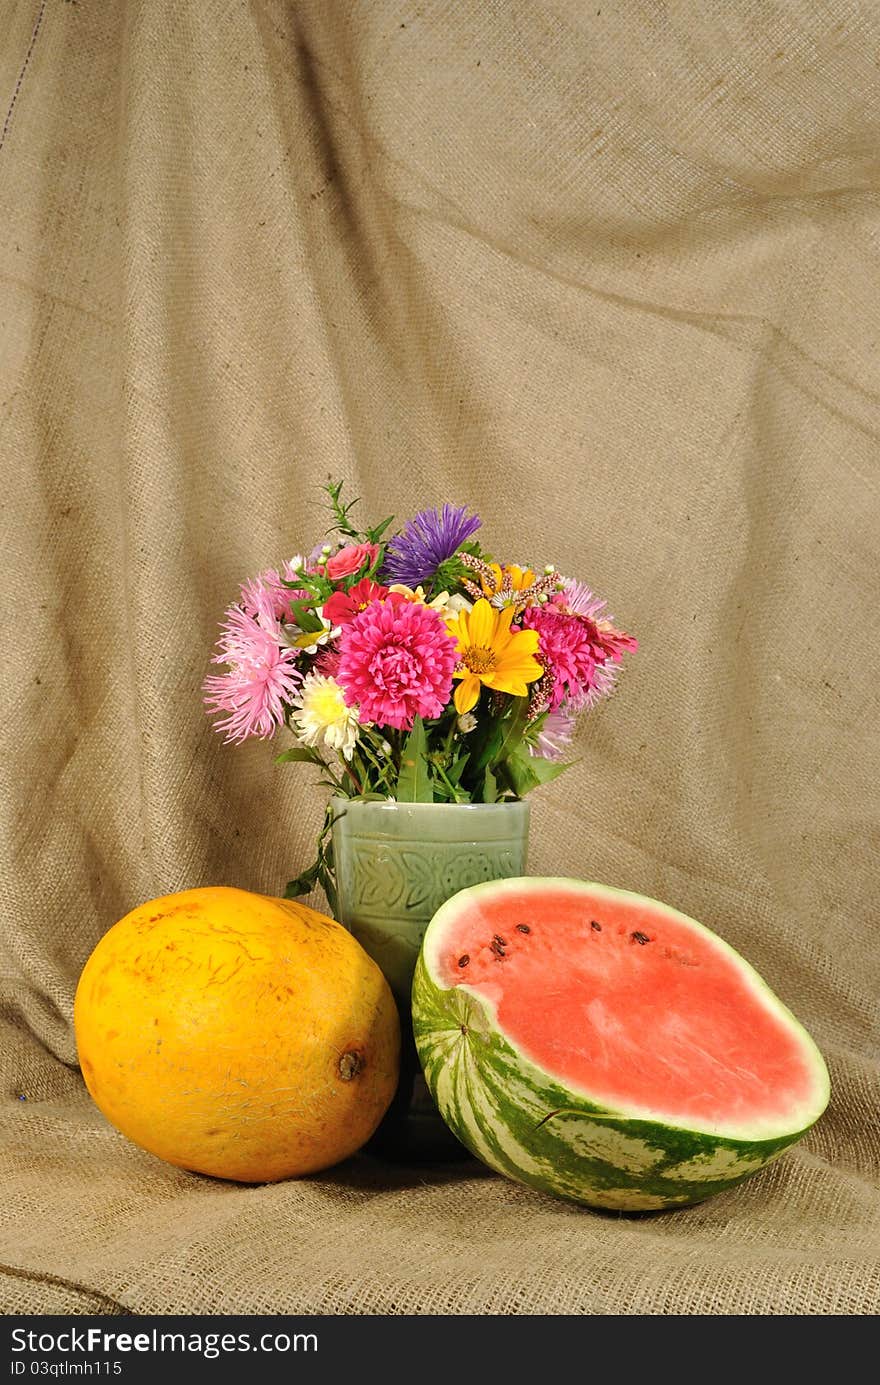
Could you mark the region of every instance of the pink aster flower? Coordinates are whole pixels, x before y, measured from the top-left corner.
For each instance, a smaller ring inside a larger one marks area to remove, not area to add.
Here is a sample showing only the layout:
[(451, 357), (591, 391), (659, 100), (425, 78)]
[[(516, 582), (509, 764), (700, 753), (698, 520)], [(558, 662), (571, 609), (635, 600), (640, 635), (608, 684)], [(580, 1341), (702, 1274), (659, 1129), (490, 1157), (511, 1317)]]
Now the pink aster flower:
[(283, 562), (281, 575), (275, 568), (265, 571), (241, 586), (241, 605), (246, 613), (256, 618), (269, 629), (276, 620), (290, 617), (291, 602), (310, 597), (306, 590), (288, 588), (282, 584), (281, 577), (288, 581), (297, 581), (297, 570), (288, 562)]
[(571, 743), (573, 736), (575, 721), (573, 713), (563, 706), (548, 714), (537, 736), (535, 746), (530, 747), (530, 754), (553, 761), (560, 760)]
[(609, 660), (619, 664), (624, 652), (637, 650), (638, 642), (635, 638), (617, 629), (607, 609), (607, 603), (596, 595), (584, 584), (569, 578), (561, 590), (552, 598), (552, 604), (563, 613), (581, 617), (594, 645), (593, 656), (600, 665)]
[(609, 621), (603, 620), (597, 624), (593, 638), (598, 647), (604, 651), (607, 660), (619, 664), (625, 651), (635, 651), (638, 647), (638, 642), (636, 638), (616, 629)]
[(591, 708), (614, 690), (616, 682), (617, 666), (610, 662), (596, 665), (593, 682), (577, 704), (577, 710)]
[(605, 600), (596, 596), (587, 585), (574, 579), (566, 579), (561, 590), (553, 596), (552, 603), (568, 614), (585, 615), (596, 621), (603, 618), (610, 619), (607, 613), (607, 604)]
[(581, 701), (587, 696), (595, 681), (597, 661), (593, 643), (585, 622), (578, 617), (566, 615), (549, 604), (525, 610), (522, 618), (524, 627), (537, 630), (540, 639), (538, 657), (544, 668), (548, 680), (546, 704), (550, 711), (556, 711), (565, 700)]
[(450, 700), (457, 647), (438, 614), (422, 603), (375, 601), (344, 627), (340, 640), (341, 655), (337, 675), (348, 705), (359, 705), (361, 720), (399, 729), (411, 729), (416, 714), (428, 719), (439, 715)]
[(294, 664), (299, 651), (280, 646), (276, 623), (274, 633), (253, 615), (237, 606), (229, 608), (212, 663), (230, 665), (227, 674), (208, 676), (203, 683), (204, 701), (209, 713), (224, 712), (226, 716), (215, 723), (215, 730), (226, 731), (226, 742), (241, 741), (250, 736), (271, 737), (284, 719), (284, 706), (292, 700), (301, 681), (301, 674)]

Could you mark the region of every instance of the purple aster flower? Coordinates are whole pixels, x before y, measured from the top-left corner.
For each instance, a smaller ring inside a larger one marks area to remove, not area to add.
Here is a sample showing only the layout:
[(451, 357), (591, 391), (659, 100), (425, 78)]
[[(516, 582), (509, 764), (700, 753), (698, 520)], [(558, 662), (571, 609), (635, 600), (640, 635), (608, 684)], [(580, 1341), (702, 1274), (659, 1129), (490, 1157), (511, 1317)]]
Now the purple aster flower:
[(442, 562), (453, 556), (459, 547), (474, 534), (481, 524), (479, 517), (466, 514), (466, 507), (454, 507), (447, 502), (441, 509), (422, 510), (404, 526), (403, 530), (390, 541), (386, 552), (382, 578), (387, 584), (401, 583), (413, 588), (433, 577)]

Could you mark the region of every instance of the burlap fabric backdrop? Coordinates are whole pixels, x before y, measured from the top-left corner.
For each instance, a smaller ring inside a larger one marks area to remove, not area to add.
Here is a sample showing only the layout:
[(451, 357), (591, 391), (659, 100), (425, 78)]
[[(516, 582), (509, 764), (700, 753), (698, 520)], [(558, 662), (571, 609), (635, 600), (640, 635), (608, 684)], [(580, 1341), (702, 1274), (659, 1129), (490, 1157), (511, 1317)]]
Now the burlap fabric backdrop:
[[(878, 488), (880, 17), (858, 3), (605, 4), (194, 0), (4, 0), (1, 117), (3, 600), (2, 897), (5, 949), (3, 1305), (6, 1311), (807, 1314), (875, 1312), (880, 1298), (876, 912)], [(437, 1170), (391, 1169), (361, 1158), (312, 1179), (249, 1189), (176, 1172), (125, 1142), (90, 1105), (75, 1065), (71, 1000), (80, 968), (101, 933), (139, 901), (186, 886), (225, 882), (273, 893), (307, 860), (323, 802), (298, 767), (275, 768), (266, 745), (225, 748), (201, 711), (200, 686), (220, 615), (242, 579), (312, 543), (325, 525), (318, 486), (328, 474), (347, 476), (371, 518), (449, 499), (478, 508), (495, 550), (556, 565), (592, 583), (642, 642), (614, 696), (584, 726), (578, 767), (533, 798), (532, 870), (591, 877), (660, 896), (716, 928), (757, 966), (813, 1033), (829, 1060), (835, 1092), (827, 1116), (797, 1149), (743, 1187), (693, 1209), (644, 1219), (601, 1216), (545, 1198), (471, 1165)]]

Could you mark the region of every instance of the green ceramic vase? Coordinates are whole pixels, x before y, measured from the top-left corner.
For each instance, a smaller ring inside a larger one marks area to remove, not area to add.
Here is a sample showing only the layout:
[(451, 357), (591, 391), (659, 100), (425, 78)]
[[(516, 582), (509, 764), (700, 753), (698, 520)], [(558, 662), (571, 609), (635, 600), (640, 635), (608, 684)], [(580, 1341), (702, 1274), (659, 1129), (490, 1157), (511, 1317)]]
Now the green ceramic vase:
[(337, 916), (383, 970), (397, 1001), (403, 1037), (400, 1085), (391, 1109), (368, 1147), (371, 1152), (413, 1162), (470, 1157), (441, 1120), (423, 1080), (412, 1037), (410, 994), (415, 963), (427, 924), (441, 904), (461, 889), (488, 880), (526, 874), (529, 804), (523, 801), (494, 804), (428, 804), (387, 801), (357, 802), (339, 798), (333, 800), (333, 845), (337, 887)]

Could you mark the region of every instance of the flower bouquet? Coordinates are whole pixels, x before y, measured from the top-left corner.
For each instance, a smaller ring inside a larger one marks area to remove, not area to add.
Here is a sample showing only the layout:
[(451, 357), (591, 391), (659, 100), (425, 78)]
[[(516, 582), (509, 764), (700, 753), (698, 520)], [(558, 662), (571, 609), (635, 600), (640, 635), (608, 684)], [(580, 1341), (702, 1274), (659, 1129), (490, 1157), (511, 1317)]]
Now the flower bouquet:
[[(326, 541), (243, 584), (239, 600), (227, 612), (213, 662), (227, 669), (204, 680), (205, 703), (229, 742), (271, 737), (285, 726), (295, 739), (276, 759), (313, 763), (336, 798), (422, 803), (480, 804), (516, 800), (564, 771), (577, 717), (612, 691), (622, 655), (636, 648), (636, 640), (616, 627), (601, 600), (579, 580), (561, 575), (552, 564), (533, 567), (497, 558), (481, 547), (479, 517), (450, 504), (422, 511), (389, 536), (394, 517), (360, 530), (350, 516), (357, 501), (343, 502), (341, 481), (325, 486), (332, 515)], [(286, 886), (289, 899), (322, 885), (334, 912), (336, 900), (330, 811), (328, 807), (314, 863)]]

